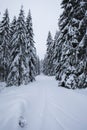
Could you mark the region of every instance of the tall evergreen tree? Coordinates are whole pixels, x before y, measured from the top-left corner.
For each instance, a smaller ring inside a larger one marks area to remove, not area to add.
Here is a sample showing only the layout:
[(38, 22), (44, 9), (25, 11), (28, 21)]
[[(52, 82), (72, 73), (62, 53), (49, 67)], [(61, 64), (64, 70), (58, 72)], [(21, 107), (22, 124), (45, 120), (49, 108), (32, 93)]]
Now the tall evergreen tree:
[[(80, 51), (78, 51), (79, 49), (79, 44), (81, 41), (81, 40), (85, 34), (86, 33), (82, 33), (86, 31), (83, 30), (82, 32), (80, 29), (80, 22), (84, 17), (87, 9), (86, 8), (87, 6), (83, 8), (82, 6), (84, 5), (87, 4), (85, 1), (83, 2), (83, 0), (77, 1), (79, 0), (63, 0), (62, 5), (62, 6), (64, 9), (64, 11), (60, 18), (59, 27), (60, 25), (60, 34), (58, 42), (61, 43), (62, 48), (62, 52), (60, 62), (60, 68), (57, 73), (56, 75), (58, 75), (61, 85), (61, 86), (70, 88), (74, 88), (79, 87), (80, 79), (79, 81), (79, 76), (81, 76), (81, 75), (78, 70), (79, 66), (79, 64), (81, 61), (81, 60), (78, 56), (78, 54), (80, 54), (82, 55)], [(83, 79), (86, 81), (86, 78)], [(84, 3), (85, 2), (85, 4)]]
[(12, 48), (11, 54), (12, 62), (10, 68), (10, 72), (8, 78), (8, 85), (15, 85), (19, 86), (24, 83), (25, 85), (28, 78), (27, 77), (27, 64), (26, 55), (27, 51), (26, 50), (27, 46), (26, 35), (26, 28), (24, 18), (24, 13), (23, 8), (22, 6), (20, 12), (16, 25), (16, 30), (13, 36), (11, 41), (13, 49)]
[[(57, 70), (58, 72), (57, 68), (58, 69), (59, 60), (60, 54), (60, 52), (59, 52), (61, 48), (61, 46), (60, 48), (58, 43), (57, 45), (59, 36), (59, 31), (56, 31), (54, 38), (54, 43), (53, 50), (54, 48), (53, 55), (53, 65), (54, 69), (54, 73), (55, 75)], [(57, 79), (57, 76), (56, 77)]]
[(81, 0), (79, 3), (79, 5), (76, 11), (77, 11), (77, 16), (75, 13), (75, 17), (76, 17), (80, 20), (79, 27), (79, 33), (80, 31), (79, 36), (79, 38), (78, 38), (80, 42), (78, 48), (78, 58), (79, 62), (78, 67), (78, 87), (80, 88), (84, 87), (83, 88), (87, 87), (87, 42), (86, 44), (87, 38), (87, 2), (85, 0)]
[(8, 72), (9, 68), (8, 69), (9, 63), (9, 52), (10, 54), (9, 49), (9, 43), (10, 37), (9, 33), (10, 35), (9, 26), (9, 18), (8, 9), (6, 9), (4, 14), (3, 19), (0, 24), (0, 80), (3, 81), (7, 81)]
[(37, 56), (36, 69), (36, 75), (40, 75), (40, 60), (38, 56)]
[(26, 31), (27, 35), (27, 50), (28, 60), (28, 64), (29, 70), (28, 68), (29, 72), (29, 79), (31, 82), (35, 80), (36, 70), (36, 61), (37, 63), (36, 49), (34, 43), (35, 43), (34, 40), (34, 35), (33, 30), (32, 19), (30, 9), (26, 20), (26, 24), (27, 32)]
[(45, 75), (49, 75), (48, 74), (47, 66), (48, 67), (47, 61), (48, 63), (47, 59), (47, 55), (46, 53), (43, 61), (43, 65), (42, 69), (43, 67), (42, 71)]
[(79, 59), (78, 70), (77, 76), (78, 74), (78, 88), (86, 88), (87, 86), (87, 32), (86, 32), (81, 42), (80, 42), (78, 51), (79, 51), (78, 55)]
[[(60, 33), (61, 31), (59, 38), (60, 38), (59, 41), (60, 43), (58, 44), (62, 44), (62, 52), (60, 62), (58, 68), (59, 66), (59, 72), (57, 72), (58, 77), (61, 82), (60, 82), (63, 87), (74, 88), (77, 86), (77, 75), (75, 74), (77, 63), (78, 65), (77, 61), (77, 57), (76, 57), (78, 41), (77, 38), (78, 30), (76, 24), (73, 24), (73, 23), (75, 19), (73, 19), (73, 17), (74, 11), (78, 3), (79, 2), (75, 0), (71, 1), (73, 0), (63, 0), (62, 5), (62, 6), (64, 9), (64, 11), (60, 18), (59, 27), (60, 25)], [(62, 38), (63, 36), (63, 40)]]
[[(16, 23), (17, 21), (15, 15), (10, 25), (10, 38), (9, 49), (11, 53), (14, 47), (14, 43), (13, 45), (12, 40), (15, 34), (16, 30)], [(12, 64), (13, 60), (11, 55), (13, 54), (10, 53), (9, 66), (10, 69), (10, 65)], [(9, 70), (9, 71), (10, 71), (11, 70)]]
[(46, 55), (44, 59), (43, 66), (43, 70), (44, 74), (52, 76), (53, 74), (54, 76), (54, 72), (53, 67), (54, 69), (53, 64), (53, 51), (54, 53), (53, 46), (53, 40), (50, 32), (48, 33), (47, 42), (47, 50)]

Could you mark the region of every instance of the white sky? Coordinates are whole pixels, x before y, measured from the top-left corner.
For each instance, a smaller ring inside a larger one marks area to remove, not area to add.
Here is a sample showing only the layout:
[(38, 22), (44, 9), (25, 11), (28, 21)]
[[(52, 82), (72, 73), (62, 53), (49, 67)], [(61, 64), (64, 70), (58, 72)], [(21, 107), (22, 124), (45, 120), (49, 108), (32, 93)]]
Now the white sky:
[(3, 14), (6, 8), (8, 8), (9, 12), (10, 19), (12, 20), (12, 19), (14, 15), (18, 17), (18, 15), (22, 4), (24, 6), (25, 16), (27, 16), (29, 8), (31, 11), (33, 23), (33, 27), (35, 36), (34, 39), (36, 43), (37, 53), (39, 55), (40, 59), (43, 58), (44, 58), (44, 54), (46, 53), (46, 41), (49, 29), (51, 31), (53, 38), (57, 29), (58, 31), (58, 20), (62, 11), (61, 12), (61, 7), (60, 5), (62, 1), (63, 0), (0, 0), (0, 9), (1, 15), (0, 17), (4, 15)]

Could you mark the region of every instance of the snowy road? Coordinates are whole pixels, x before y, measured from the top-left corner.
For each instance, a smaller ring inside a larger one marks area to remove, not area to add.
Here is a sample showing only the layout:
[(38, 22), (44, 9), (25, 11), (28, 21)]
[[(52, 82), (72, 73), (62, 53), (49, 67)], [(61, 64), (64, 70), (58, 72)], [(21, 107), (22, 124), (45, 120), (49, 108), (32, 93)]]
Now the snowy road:
[[(15, 87), (4, 89), (5, 90), (0, 93), (0, 130), (87, 130), (87, 88), (85, 91), (85, 95), (84, 93), (80, 93), (80, 91), (74, 90), (69, 90), (64, 88), (60, 88), (57, 86), (57, 82), (55, 81), (54, 77), (49, 77), (42, 75), (41, 75), (36, 78), (36, 82), (28, 84), (27, 86)], [(22, 129), (22, 127), (20, 127), (19, 122), (21, 116), (23, 117), (23, 121), (25, 125)]]

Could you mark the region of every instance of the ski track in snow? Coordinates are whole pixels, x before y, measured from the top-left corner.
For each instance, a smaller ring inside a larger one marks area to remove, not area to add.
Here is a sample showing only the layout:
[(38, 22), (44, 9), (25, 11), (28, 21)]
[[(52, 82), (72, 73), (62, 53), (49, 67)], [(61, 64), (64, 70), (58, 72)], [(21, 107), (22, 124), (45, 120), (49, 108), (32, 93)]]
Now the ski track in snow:
[[(87, 130), (87, 90), (84, 90), (84, 92), (80, 92), (80, 90), (70, 90), (63, 88), (61, 88), (57, 86), (57, 82), (55, 81), (54, 77), (49, 77), (42, 75), (38, 76), (37, 75), (36, 81), (25, 86), (23, 85), (20, 87), (16, 87), (6, 88), (1, 92), (0, 93), (0, 130)], [(19, 121), (22, 116), (23, 119), (24, 127), (20, 127), (19, 122)]]

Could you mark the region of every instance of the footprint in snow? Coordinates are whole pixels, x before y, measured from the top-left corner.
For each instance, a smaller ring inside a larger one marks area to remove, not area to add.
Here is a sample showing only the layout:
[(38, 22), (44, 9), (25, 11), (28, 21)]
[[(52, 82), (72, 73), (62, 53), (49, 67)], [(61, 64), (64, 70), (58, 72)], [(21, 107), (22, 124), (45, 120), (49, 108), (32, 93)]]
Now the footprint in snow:
[(19, 119), (19, 125), (22, 129), (23, 128), (26, 126), (26, 121), (23, 116), (20, 116)]

